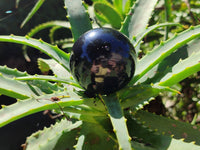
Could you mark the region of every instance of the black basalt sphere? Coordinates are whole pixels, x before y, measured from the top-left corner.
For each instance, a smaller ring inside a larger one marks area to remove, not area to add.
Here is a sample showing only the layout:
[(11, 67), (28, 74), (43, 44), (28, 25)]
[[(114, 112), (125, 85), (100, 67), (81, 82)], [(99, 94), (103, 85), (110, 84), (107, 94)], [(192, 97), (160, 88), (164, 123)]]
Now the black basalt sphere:
[(128, 39), (128, 38), (119, 32), (113, 29), (107, 28), (97, 28), (89, 31), (85, 33), (74, 43), (70, 60), (70, 68), (73, 75), (82, 87), (86, 89), (86, 93), (93, 94), (109, 94), (115, 92), (123, 87), (128, 84), (132, 77), (135, 71), (135, 56), (136, 56), (134, 48)]

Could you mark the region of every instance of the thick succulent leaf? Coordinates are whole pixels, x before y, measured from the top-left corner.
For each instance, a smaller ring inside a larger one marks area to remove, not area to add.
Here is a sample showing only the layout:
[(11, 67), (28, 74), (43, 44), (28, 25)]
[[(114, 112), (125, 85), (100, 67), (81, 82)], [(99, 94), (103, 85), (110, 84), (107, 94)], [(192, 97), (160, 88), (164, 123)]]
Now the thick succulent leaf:
[(129, 11), (135, 2), (137, 0), (122, 0), (123, 2), (123, 14), (126, 15)]
[[(127, 122), (130, 135), (134, 140), (134, 141), (138, 141), (141, 143), (145, 144), (145, 146), (142, 145), (144, 150), (149, 149), (147, 148), (158, 150), (173, 150), (177, 149), (186, 150), (191, 149), (198, 150), (199, 148), (199, 146), (194, 144), (195, 143), (187, 143), (183, 141), (183, 139), (178, 140), (166, 135), (160, 134), (157, 133), (157, 130), (151, 130), (147, 127), (144, 127), (140, 121), (136, 121), (135, 117), (133, 116), (126, 116), (128, 117), (128, 121)], [(159, 124), (158, 122), (157, 127)]]
[(0, 94), (2, 94), (15, 98), (20, 99), (24, 99), (28, 98), (32, 96), (38, 96), (36, 95), (43, 93), (36, 87), (34, 87), (29, 84), (22, 82), (15, 80), (17, 79), (12, 79), (5, 77), (1, 74), (0, 75)]
[(104, 127), (103, 129), (101, 125), (85, 122), (84, 121), (81, 129), (80, 136), (78, 139), (77, 145), (75, 145), (75, 148), (78, 150), (78, 149), (87, 150), (98, 150), (107, 149), (112, 150), (117, 149), (117, 147), (116, 140), (111, 136), (108, 133), (105, 129)]
[(70, 117), (71, 118), (77, 119), (80, 120), (87, 122), (98, 124), (100, 123), (98, 122), (102, 122), (107, 119), (108, 119), (107, 114), (107, 112), (105, 111), (103, 112), (96, 109), (91, 108), (86, 105), (80, 105), (82, 106), (77, 106), (75, 107), (71, 106), (63, 108), (63, 110), (64, 114)]
[[(84, 100), (73, 92), (67, 91), (64, 92), (59, 92), (52, 94), (45, 95), (36, 97), (34, 97), (21, 101), (23, 100), (18, 100), (17, 102), (13, 104), (8, 106), (4, 106), (0, 111), (0, 127), (1, 127), (7, 124), (16, 120), (34, 113), (46, 110), (59, 109), (61, 108), (59, 107), (74, 106), (83, 104)], [(60, 97), (60, 101), (55, 102), (51, 100), (54, 98), (52, 97)]]
[(5, 42), (9, 42), (23, 44), (37, 49), (46, 54), (62, 65), (63, 67), (69, 71), (69, 60), (70, 54), (68, 54), (64, 52), (56, 46), (53, 46), (41, 40), (37, 40), (32, 38), (19, 36), (9, 35), (11, 36), (0, 36), (0, 41)]
[(64, 119), (48, 128), (44, 128), (43, 130), (38, 131), (27, 138), (26, 143), (26, 150), (31, 150), (35, 149), (40, 150), (60, 150), (62, 149), (73, 150), (73, 147), (76, 143), (76, 136), (78, 135), (79, 129), (78, 129), (82, 124), (82, 122), (80, 121), (73, 123), (72, 122), (65, 119)]
[(1, 66), (0, 64), (0, 73), (4, 76), (8, 78), (21, 77), (29, 75), (27, 72), (22, 72), (16, 69), (9, 68), (5, 65), (6, 66)]
[(131, 83), (135, 83), (137, 81), (142, 77), (155, 66), (172, 53), (180, 47), (187, 43), (188, 42), (194, 39), (200, 35), (200, 26), (195, 26), (197, 27), (192, 27), (189, 29), (175, 36), (169, 40), (165, 42), (163, 42), (156, 48), (150, 52), (139, 61), (138, 60), (135, 76), (131, 82)]
[(135, 49), (139, 49), (137, 48), (144, 37), (154, 30), (161, 27), (172, 26), (178, 26), (179, 25), (180, 27), (180, 24), (176, 23), (163, 23), (159, 24), (153, 25), (147, 28), (142, 32), (137, 35), (133, 42), (134, 44)]
[(94, 8), (95, 12), (99, 14), (99, 15), (103, 15), (105, 17), (108, 22), (109, 23), (110, 23), (113, 28), (119, 29), (121, 26), (121, 22), (122, 20), (120, 15), (110, 3), (101, 2), (97, 2), (95, 3), (94, 4)]
[(119, 145), (119, 149), (129, 150), (133, 149), (131, 147), (131, 139), (128, 132), (126, 124), (125, 117), (123, 116), (123, 112), (121, 107), (120, 104), (119, 100), (115, 94), (107, 96), (105, 96), (103, 97), (106, 107), (107, 107), (110, 119), (113, 126), (113, 131), (115, 132)]
[(142, 123), (143, 125), (153, 131), (156, 131), (156, 133), (161, 134), (168, 136), (173, 136), (173, 138), (178, 139), (184, 139), (185, 142), (194, 142), (198, 145), (200, 145), (200, 138), (199, 140), (200, 132), (200, 128), (196, 126), (192, 126), (191, 124), (178, 121), (174, 120), (164, 117), (147, 112), (143, 111), (137, 111), (134, 115), (134, 117), (137, 121), (138, 122)]
[(174, 90), (167, 87), (163, 87), (154, 85), (135, 85), (137, 86), (128, 87), (121, 90), (117, 92), (118, 99), (122, 100), (121, 101), (121, 105), (124, 109), (127, 108), (131, 107), (137, 110), (137, 109), (141, 108), (145, 105), (148, 104), (151, 99), (149, 98), (157, 96), (160, 92), (167, 91), (176, 92), (176, 93), (178, 92)]
[(28, 16), (25, 18), (21, 25), (21, 28), (28, 22), (37, 11), (41, 6), (44, 2), (46, 0), (38, 0), (38, 1), (35, 5), (31, 11), (32, 12), (29, 12)]
[[(63, 91), (63, 88), (59, 87), (57, 84), (53, 84), (49, 82), (45, 81), (37, 80), (32, 80), (34, 81), (29, 81), (25, 83), (37, 87), (43, 92), (49, 94), (54, 92), (55, 91)], [(0, 66), (0, 72), (3, 76), (11, 79), (15, 78), (16, 79), (18, 77), (23, 77), (28, 76), (30, 75), (26, 72), (22, 72), (17, 70), (18, 69), (13, 69), (9, 68), (6, 66)], [(19, 97), (14, 97), (17, 98)], [(26, 98), (28, 98), (27, 96)]]
[[(59, 28), (63, 27), (64, 28), (70, 28), (70, 26), (69, 22), (63, 21), (52, 21), (44, 23), (43, 23), (39, 25), (32, 29), (31, 30), (31, 31), (27, 33), (27, 36), (32, 37), (37, 33), (42, 30), (50, 27), (55, 27)], [(25, 59), (29, 62), (31, 61), (27, 53), (27, 47), (25, 44), (23, 47), (23, 52)], [(50, 36), (51, 41), (53, 41), (52, 39), (53, 35), (51, 33)]]
[(37, 75), (33, 76), (29, 75), (31, 76), (19, 77), (15, 79), (18, 80), (26, 80), (24, 81), (31, 80), (43, 80), (56, 82), (63, 83), (67, 84), (72, 85), (81, 89), (83, 88), (77, 83), (78, 82), (72, 80), (71, 78), (67, 78), (66, 80), (66, 78), (62, 78), (54, 76), (42, 75)]
[(162, 135), (156, 134), (155, 131), (151, 131), (147, 128), (142, 126), (140, 122), (139, 124), (135, 119), (135, 117), (130, 114), (127, 114), (126, 116), (127, 120), (127, 124), (130, 136), (131, 136), (133, 141), (136, 141), (144, 144), (145, 146), (146, 144), (146, 148), (152, 148), (158, 150), (167, 150), (168, 147), (170, 143), (172, 138)]
[(200, 146), (199, 145), (195, 145), (195, 144), (191, 142), (191, 143), (184, 142), (183, 139), (178, 139), (180, 140), (176, 139), (173, 138), (171, 141), (171, 142), (168, 148), (166, 149), (169, 150), (179, 150), (177, 149), (186, 150), (199, 150), (200, 148)]
[(137, 1), (131, 9), (127, 15), (124, 21), (120, 30), (123, 33), (127, 36), (128, 36), (131, 41), (132, 41), (133, 37), (140, 33), (140, 32), (144, 31), (147, 25), (155, 6), (156, 5), (158, 0), (147, 0), (149, 1), (143, 0), (137, 0)]
[(132, 147), (136, 150), (156, 150), (156, 149), (149, 146), (147, 146), (141, 143), (133, 141), (131, 141)]
[(50, 22), (43, 23), (37, 26), (32, 29), (31, 30), (31, 31), (26, 34), (31, 37), (33, 36), (40, 31), (47, 28), (56, 26), (66, 28), (70, 28), (70, 26), (69, 22), (63, 21), (48, 21)]
[[(70, 51), (73, 46), (74, 42), (73, 38), (65, 38), (67, 39), (62, 39), (54, 41), (52, 40), (54, 39), (51, 39), (53, 43), (57, 45), (61, 45), (62, 49), (68, 49)], [(53, 27), (52, 29), (54, 29)], [(51, 38), (51, 35), (50, 36)]]
[(61, 65), (53, 59), (48, 59), (38, 58), (38, 65), (40, 70), (43, 71), (47, 70), (49, 69), (50, 71), (51, 69), (55, 76), (56, 75), (57, 77), (64, 78), (68, 78), (66, 79), (70, 78), (73, 79), (72, 75)]
[[(191, 67), (192, 64), (194, 64), (193, 68), (194, 67), (197, 65), (198, 65), (198, 59), (199, 61), (198, 57), (197, 60), (192, 60), (193, 57), (195, 57), (195, 56), (189, 57), (192, 55), (198, 54), (200, 51), (199, 52), (200, 43), (200, 39), (196, 39), (179, 48), (178, 50), (167, 57), (160, 63), (154, 67), (144, 76), (140, 79), (139, 78), (138, 82), (145, 84), (157, 83), (161, 81), (163, 77), (165, 77), (167, 73), (168, 75), (173, 72), (173, 68), (179, 64), (183, 64), (182, 60), (183, 62), (184, 60), (185, 64), (186, 65), (182, 66), (176, 70), (177, 75), (178, 75), (178, 70), (180, 71), (184, 68), (187, 70), (186, 68), (189, 66)], [(178, 78), (177, 82), (174, 80), (173, 84), (177, 83), (178, 82), (186, 76), (184, 75), (179, 79)], [(191, 74), (195, 72), (195, 70), (192, 71)], [(187, 61), (185, 60), (186, 58), (187, 60)], [(167, 78), (164, 79), (168, 80), (167, 79)], [(190, 61), (191, 59), (191, 63)]]
[(123, 0), (113, 0), (113, 5), (120, 14), (123, 14)]
[(81, 0), (65, 0), (65, 6), (67, 9), (67, 13), (69, 21), (70, 21), (72, 34), (74, 38), (75, 41), (84, 33), (89, 30), (93, 28), (92, 27), (89, 16), (84, 7)]
[(170, 67), (170, 71), (160, 80), (158, 84), (164, 86), (171, 86), (177, 83), (191, 75), (199, 71), (200, 71), (200, 52), (196, 53), (194, 53), (188, 58), (182, 61), (180, 61), (175, 65), (171, 68)]

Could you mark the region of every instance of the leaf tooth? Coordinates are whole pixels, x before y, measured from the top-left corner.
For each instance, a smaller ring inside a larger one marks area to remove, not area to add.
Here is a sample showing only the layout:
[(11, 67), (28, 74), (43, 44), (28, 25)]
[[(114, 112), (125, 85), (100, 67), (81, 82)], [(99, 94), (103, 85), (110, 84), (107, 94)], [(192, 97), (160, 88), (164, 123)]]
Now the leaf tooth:
[(27, 35), (24, 37), (27, 39), (31, 38)]
[(196, 144), (196, 141), (193, 141), (190, 143), (195, 144)]
[(11, 37), (14, 37), (14, 34), (10, 34)]
[(193, 30), (194, 28), (194, 26), (190, 26), (189, 30)]
[(44, 43), (44, 42), (40, 37), (39, 41), (40, 43)]
[(70, 16), (68, 15), (66, 15), (66, 17), (69, 21)]
[(162, 41), (160, 42), (160, 46), (162, 46), (166, 43), (163, 41)]
[(175, 137), (174, 136), (174, 134), (171, 134), (171, 138)]
[(6, 105), (1, 105), (1, 107), (5, 109), (6, 107)]

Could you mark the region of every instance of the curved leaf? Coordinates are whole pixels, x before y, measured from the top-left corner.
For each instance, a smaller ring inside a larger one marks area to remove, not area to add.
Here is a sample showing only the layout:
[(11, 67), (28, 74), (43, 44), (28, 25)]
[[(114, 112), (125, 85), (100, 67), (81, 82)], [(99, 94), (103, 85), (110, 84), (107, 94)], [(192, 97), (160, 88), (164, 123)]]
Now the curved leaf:
[(70, 28), (70, 26), (69, 22), (64, 21), (60, 21), (56, 20), (57, 21), (51, 21), (44, 23), (41, 24), (37, 26), (32, 29), (31, 30), (31, 31), (26, 34), (30, 37), (32, 37), (33, 36), (40, 31), (47, 28), (57, 26), (57, 27)]
[(34, 75), (36, 76), (31, 76), (19, 77), (15, 79), (18, 80), (44, 80), (58, 82), (67, 84), (72, 85), (74, 86), (82, 89), (82, 88), (78, 83), (74, 81), (69, 78), (68, 79), (64, 78), (55, 77), (55, 76), (39, 75)]
[(118, 99), (122, 100), (121, 101), (121, 105), (123, 108), (123, 109), (131, 107), (135, 110), (137, 110), (143, 107), (143, 106), (148, 104), (151, 99), (149, 98), (157, 96), (160, 92), (167, 91), (178, 93), (178, 91), (176, 91), (167, 87), (163, 87), (154, 85), (137, 85), (135, 86), (124, 88), (121, 90), (117, 92)]
[(69, 71), (69, 60), (70, 54), (68, 54), (59, 49), (57, 46), (53, 46), (41, 40), (37, 40), (32, 38), (27, 37), (17, 36), (12, 35), (10, 36), (0, 36), (0, 41), (5, 42), (9, 42), (23, 44), (37, 49), (46, 54), (62, 65), (63, 67)]
[[(42, 80), (44, 81), (40, 80), (32, 80), (34, 81), (29, 81), (24, 84), (26, 84), (30, 85), (29, 86), (29, 87), (32, 86), (39, 88), (41, 91), (47, 94), (54, 93), (52, 92), (59, 91), (63, 91), (63, 88), (58, 86), (57, 84), (53, 84), (49, 82)], [(3, 76), (8, 78), (12, 80), (13, 80), (14, 77), (15, 81), (17, 77), (23, 77), (28, 76), (30, 75), (26, 72), (22, 72), (17, 70), (18, 69), (13, 69), (9, 68), (6, 66), (0, 66), (0, 72)], [(17, 98), (19, 97), (14, 97)]]
[(75, 146), (76, 149), (89, 150), (98, 150), (107, 149), (111, 150), (117, 147), (116, 140), (110, 136), (108, 132), (103, 127), (98, 124), (89, 123), (84, 121), (80, 132), (80, 137), (78, 138), (78, 142)]
[[(78, 134), (79, 130), (78, 129), (82, 124), (82, 122), (80, 121), (73, 123), (72, 122), (65, 119), (64, 119), (48, 128), (44, 128), (44, 129), (37, 132), (28, 137), (26, 141), (26, 150), (31, 150), (35, 149), (40, 150), (53, 150), (58, 149), (56, 150), (65, 149), (72, 150), (74, 145), (76, 144), (76, 139), (75, 139)], [(62, 142), (65, 141), (64, 143)]]
[(67, 12), (68, 16), (67, 16), (70, 22), (71, 26), (72, 34), (74, 38), (75, 41), (84, 33), (89, 30), (93, 28), (92, 27), (89, 16), (84, 7), (81, 0), (65, 0), (65, 7), (67, 8)]
[(32, 12), (29, 12), (28, 16), (25, 18), (21, 25), (21, 28), (28, 22), (37, 11), (41, 6), (44, 2), (46, 0), (38, 0), (38, 1), (35, 5), (31, 11)]
[(194, 53), (188, 58), (182, 61), (178, 61), (180, 62), (178, 63), (171, 68), (170, 69), (169, 73), (168, 73), (162, 78), (158, 84), (164, 86), (171, 86), (177, 83), (193, 74), (199, 71), (200, 71), (200, 52), (198, 53)]
[(117, 29), (119, 29), (121, 26), (121, 22), (122, 20), (120, 15), (111, 4), (102, 2), (98, 2), (94, 3), (94, 8), (95, 12), (99, 14), (99, 15), (103, 15), (106, 19), (112, 26), (113, 27)]
[[(16, 103), (8, 106), (4, 106), (0, 111), (0, 127), (1, 127), (7, 124), (16, 120), (34, 113), (46, 110), (59, 109), (61, 108), (59, 107), (73, 106), (83, 104), (83, 101), (85, 100), (82, 99), (77, 95), (69, 93), (65, 91), (66, 92), (59, 92), (52, 94), (45, 95), (38, 97), (34, 97), (22, 101), (22, 100), (17, 101)], [(52, 97), (59, 97), (59, 96), (64, 98), (60, 98), (61, 100), (56, 102), (56, 103), (52, 101), (51, 100)]]
[(15, 79), (11, 79), (4, 77), (1, 73), (0, 76), (0, 94), (2, 94), (15, 98), (20, 99), (24, 99), (28, 98), (32, 96), (37, 96), (37, 93), (39, 93), (43, 93), (37, 88), (35, 86), (34, 89), (38, 91), (35, 93), (32, 88), (34, 87), (32, 87), (30, 87), (30, 85), (26, 83), (17, 81)]
[(138, 61), (136, 70), (135, 75), (135, 76), (131, 82), (131, 83), (135, 83), (137, 81), (142, 77), (156, 65), (161, 62), (161, 61), (172, 53), (180, 47), (187, 43), (188, 42), (196, 38), (200, 35), (200, 26), (195, 26), (197, 27), (192, 27), (189, 29), (177, 35), (165, 42), (163, 42), (156, 48), (150, 52), (140, 60)]
[[(190, 55), (191, 57), (194, 53), (195, 54), (199, 53), (200, 39), (196, 38), (198, 39), (196, 39), (181, 47), (176, 51), (167, 57), (163, 60), (157, 65), (152, 68), (147, 74), (138, 80), (138, 82), (145, 84), (149, 84), (153, 83), (154, 84), (160, 82), (165, 75), (166, 77), (166, 74), (173, 73), (172, 71), (175, 65), (182, 61), (185, 61), (185, 59), (190, 59)], [(188, 64), (186, 64), (185, 69), (187, 66), (191, 66), (191, 64), (188, 60)], [(177, 82), (174, 79), (174, 84), (178, 82), (181, 80), (177, 80)], [(179, 69), (183, 68), (185, 66), (181, 66)], [(190, 61), (194, 63), (195, 60), (192, 60)], [(196, 62), (198, 60), (197, 58)]]
[(119, 144), (119, 149), (128, 150), (134, 150), (131, 147), (131, 139), (128, 132), (125, 119), (123, 115), (123, 113), (118, 99), (116, 95), (110, 95), (108, 96), (104, 96), (103, 98), (109, 113), (109, 116), (113, 126), (113, 130), (115, 133), (117, 137)]
[(143, 124), (143, 126), (147, 127), (152, 130), (156, 131), (157, 133), (169, 136), (172, 136), (173, 134), (173, 138), (180, 139), (184, 139), (185, 142), (194, 142), (199, 145), (200, 145), (200, 141), (199, 137), (200, 135), (200, 131), (198, 127), (196, 126), (192, 126), (191, 124), (178, 121), (174, 120), (164, 117), (147, 112), (143, 111), (138, 111), (134, 116), (137, 121)]
[[(179, 26), (177, 25), (182, 26), (180, 24), (176, 23), (163, 23), (159, 24), (153, 25), (147, 28), (142, 32), (137, 35), (135, 40), (133, 41), (134, 43), (134, 47), (137, 47), (140, 43), (144, 37), (154, 30), (161, 27), (170, 26)], [(137, 48), (136, 48), (134, 49), (139, 49)]]
[(155, 5), (156, 5), (158, 0), (137, 0), (137, 1), (131, 9), (129, 13), (127, 15), (121, 27), (120, 31), (126, 35), (132, 42), (133, 37), (140, 33), (141, 32), (145, 29), (151, 16), (152, 12), (154, 9)]

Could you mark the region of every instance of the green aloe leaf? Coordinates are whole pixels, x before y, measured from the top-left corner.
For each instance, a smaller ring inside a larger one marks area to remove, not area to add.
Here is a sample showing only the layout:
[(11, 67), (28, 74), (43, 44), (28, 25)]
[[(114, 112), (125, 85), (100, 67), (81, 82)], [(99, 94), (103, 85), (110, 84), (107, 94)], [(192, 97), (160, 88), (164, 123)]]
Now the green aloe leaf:
[(170, 71), (162, 78), (158, 84), (164, 86), (171, 86), (177, 83), (191, 75), (199, 71), (200, 71), (200, 52), (196, 53), (194, 53), (188, 58), (182, 61), (180, 61), (175, 65), (171, 68), (170, 67)]
[[(67, 91), (63, 91), (65, 92), (59, 92), (52, 94), (47, 94), (42, 96), (34, 97), (24, 100), (19, 100), (15, 103), (11, 105), (7, 106), (3, 106), (3, 107), (0, 111), (0, 117), (1, 115), (0, 122), (0, 127), (1, 127), (9, 123), (21, 118), (41, 111), (48, 110), (56, 109), (60, 109), (60, 107), (73, 106), (79, 105), (83, 104), (84, 100), (73, 92)], [(52, 100), (53, 97), (60, 97), (60, 101), (55, 102), (53, 101)]]
[(87, 122), (83, 122), (77, 144), (75, 146), (76, 149), (83, 149), (94, 150), (111, 149), (117, 149), (117, 147), (116, 140), (111, 136), (109, 134), (101, 125), (97, 124), (95, 124)]
[(9, 35), (11, 36), (0, 36), (0, 41), (5, 42), (9, 42), (23, 44), (37, 49), (46, 54), (62, 65), (63, 67), (69, 71), (69, 60), (70, 54), (68, 54), (63, 51), (56, 46), (53, 46), (41, 40), (37, 40), (32, 38), (19, 36)]
[(48, 128), (44, 128), (44, 129), (37, 132), (28, 137), (26, 141), (26, 150), (31, 150), (35, 149), (40, 150), (59, 150), (64, 149), (73, 150), (73, 147), (76, 143), (76, 136), (78, 135), (79, 129), (78, 129), (82, 124), (81, 120), (74, 123), (65, 119), (64, 119)]
[(17, 80), (21, 80), (19, 81), (23, 80), (27, 81), (28, 80), (43, 80), (56, 82), (63, 83), (67, 84), (72, 85), (74, 86), (82, 89), (82, 88), (77, 82), (72, 80), (72, 79), (69, 78), (65, 79), (67, 78), (62, 78), (54, 76), (41, 75), (37, 75), (33, 76), (29, 75), (31, 76), (19, 77), (15, 79)]
[(53, 71), (51, 72), (53, 72), (55, 76), (63, 78), (68, 78), (66, 79), (70, 78), (73, 79), (72, 75), (61, 65), (53, 59), (48, 59), (38, 58), (38, 64), (41, 71), (43, 70), (47, 70), (49, 69)]
[(121, 26), (122, 17), (120, 15), (110, 3), (101, 2), (97, 2), (95, 3), (94, 4), (94, 8), (95, 12), (99, 14), (101, 17), (101, 15), (105, 17), (109, 24), (110, 22), (111, 26), (117, 29), (119, 29)]
[(32, 29), (31, 30), (31, 31), (26, 34), (31, 37), (33, 36), (40, 31), (47, 28), (56, 26), (66, 28), (70, 28), (70, 26), (69, 22), (64, 21), (60, 21), (56, 20), (57, 21), (51, 21), (44, 23), (41, 24), (37, 26)]
[[(32, 86), (39, 88), (42, 92), (49, 94), (54, 92), (55, 91), (63, 91), (63, 88), (59, 87), (57, 84), (53, 84), (49, 82), (45, 81), (37, 80), (33, 80), (31, 81), (27, 81), (29, 82), (23, 81), (27, 83), (24, 84), (27, 84), (29, 87)], [(11, 80), (16, 79), (18, 77), (23, 77), (28, 76), (30, 75), (26, 72), (22, 72), (17, 70), (18, 69), (13, 69), (9, 68), (6, 66), (0, 66), (0, 73), (5, 77), (9, 78)]]
[(34, 86), (31, 86), (30, 84), (18, 81), (16, 79), (12, 79), (5, 77), (1, 74), (0, 75), (0, 94), (2, 94), (15, 98), (20, 99), (24, 99), (28, 98), (32, 96), (36, 96), (43, 93), (42, 92), (39, 88), (38, 88)]
[(167, 136), (171, 136), (176, 139), (184, 139), (185, 142), (194, 142), (198, 145), (200, 145), (200, 140), (199, 138), (200, 134), (199, 127), (195, 126), (192, 126), (191, 124), (174, 120), (164, 117), (147, 112), (143, 111), (137, 111), (134, 115), (134, 116), (138, 123), (139, 122), (143, 124), (143, 125), (153, 131), (153, 130), (157, 132), (156, 133), (162, 134)]
[[(165, 0), (165, 21), (167, 22), (171, 22), (172, 20), (172, 0)], [(165, 40), (167, 40), (168, 39), (169, 29), (166, 25), (165, 30)]]
[[(187, 149), (197, 150), (199, 149), (199, 145), (196, 145), (192, 142), (189, 143), (184, 141), (183, 139), (175, 139), (172, 137), (168, 135), (161, 134), (155, 130), (151, 129), (143, 124), (145, 124), (143, 121), (143, 123), (139, 120), (135, 119), (134, 115), (132, 116), (128, 115), (128, 121), (127, 121), (129, 132), (131, 136), (134, 140), (144, 144), (142, 150), (145, 150), (149, 148), (151, 149), (158, 150), (175, 150), (173, 149), (189, 150)], [(155, 126), (159, 126), (159, 122), (158, 124)]]
[[(27, 36), (32, 37), (37, 33), (42, 30), (50, 27), (55, 27), (59, 28), (57, 27), (62, 28), (60, 27), (65, 28), (70, 28), (70, 26), (69, 22), (63, 21), (52, 21), (44, 23), (43, 23), (37, 26), (32, 29), (31, 30), (31, 31), (27, 33)], [(23, 52), (25, 59), (29, 62), (31, 61), (27, 53), (27, 47), (25, 44), (23, 47)], [(51, 41), (52, 41), (52, 34), (50, 37)]]
[(113, 5), (120, 14), (123, 14), (123, 0), (113, 0)]
[(133, 40), (135, 49), (140, 49), (138, 48), (137, 48), (144, 37), (154, 30), (160, 28), (160, 27), (173, 26), (182, 26), (180, 24), (176, 23), (163, 23), (159, 24), (153, 25), (147, 28), (142, 32), (137, 35), (135, 40), (134, 41)]
[(28, 16), (25, 18), (21, 25), (21, 28), (28, 22), (37, 11), (41, 6), (44, 2), (46, 0), (38, 0), (38, 1), (35, 5), (31, 11), (32, 12), (29, 12)]
[(92, 27), (89, 17), (88, 13), (86, 13), (86, 11), (82, 3), (84, 3), (80, 0), (65, 0), (65, 6), (67, 9), (67, 13), (69, 21), (71, 25), (71, 29), (72, 33), (73, 36), (75, 41), (84, 33), (89, 30), (93, 28)]
[(191, 143), (184, 142), (183, 139), (174, 139), (174, 137), (171, 141), (171, 142), (168, 148), (166, 149), (168, 150), (172, 150), (176, 149), (187, 150), (191, 149), (192, 150), (199, 150), (200, 148), (200, 146), (199, 145), (195, 145), (195, 144), (191, 142)]
[(137, 1), (131, 9), (129, 13), (127, 15), (121, 27), (120, 31), (126, 35), (132, 41), (134, 36), (138, 35), (140, 32), (144, 31), (147, 25), (155, 6), (156, 5), (158, 0), (147, 0), (149, 1), (143, 0), (137, 0)]
[(131, 83), (135, 83), (137, 81), (147, 73), (155, 66), (172, 53), (185, 44), (192, 40), (196, 38), (200, 35), (200, 26), (195, 26), (197, 27), (192, 27), (189, 29), (177, 35), (165, 42), (163, 42), (156, 48), (150, 52), (140, 60), (138, 61), (136, 70), (135, 75), (135, 76), (131, 82)]
[(131, 147), (131, 139), (128, 132), (126, 124), (125, 117), (123, 116), (123, 112), (121, 108), (120, 103), (116, 95), (114, 93), (113, 95), (105, 96), (103, 98), (105, 103), (108, 110), (110, 119), (113, 126), (113, 130), (115, 133), (117, 137), (117, 139), (119, 143), (119, 149), (128, 150), (134, 150)]
[(0, 73), (4, 76), (8, 78), (21, 77), (29, 75), (27, 72), (22, 72), (16, 69), (12, 69), (6, 66), (7, 65), (3, 66), (0, 65)]
[[(191, 63), (198, 60), (191, 60), (191, 62), (189, 62), (190, 56), (195, 54), (199, 53), (200, 39), (198, 38), (181, 47), (176, 51), (167, 57), (160, 63), (154, 67), (144, 76), (140, 79), (137, 81), (146, 84), (156, 83), (160, 82), (163, 77), (167, 75), (165, 74), (173, 73), (174, 67), (181, 63), (183, 64), (184, 63), (180, 61), (185, 61), (185, 59), (188, 59), (188, 64), (187, 62), (186, 66), (181, 66), (181, 68), (180, 69), (184, 67), (187, 68), (187, 66), (191, 66)], [(178, 82), (181, 80), (177, 80), (177, 82), (174, 79), (174, 84)], [(177, 71), (176, 75), (178, 73)], [(192, 57), (194, 57), (193, 55)]]
[(122, 100), (121, 101), (121, 105), (124, 109), (127, 108), (131, 107), (137, 110), (138, 109), (142, 108), (144, 105), (148, 104), (151, 99), (149, 98), (157, 96), (160, 92), (167, 91), (174, 92), (178, 93), (178, 92), (174, 90), (167, 87), (163, 87), (154, 85), (135, 85), (137, 86), (128, 87), (121, 90), (117, 92), (118, 99)]

